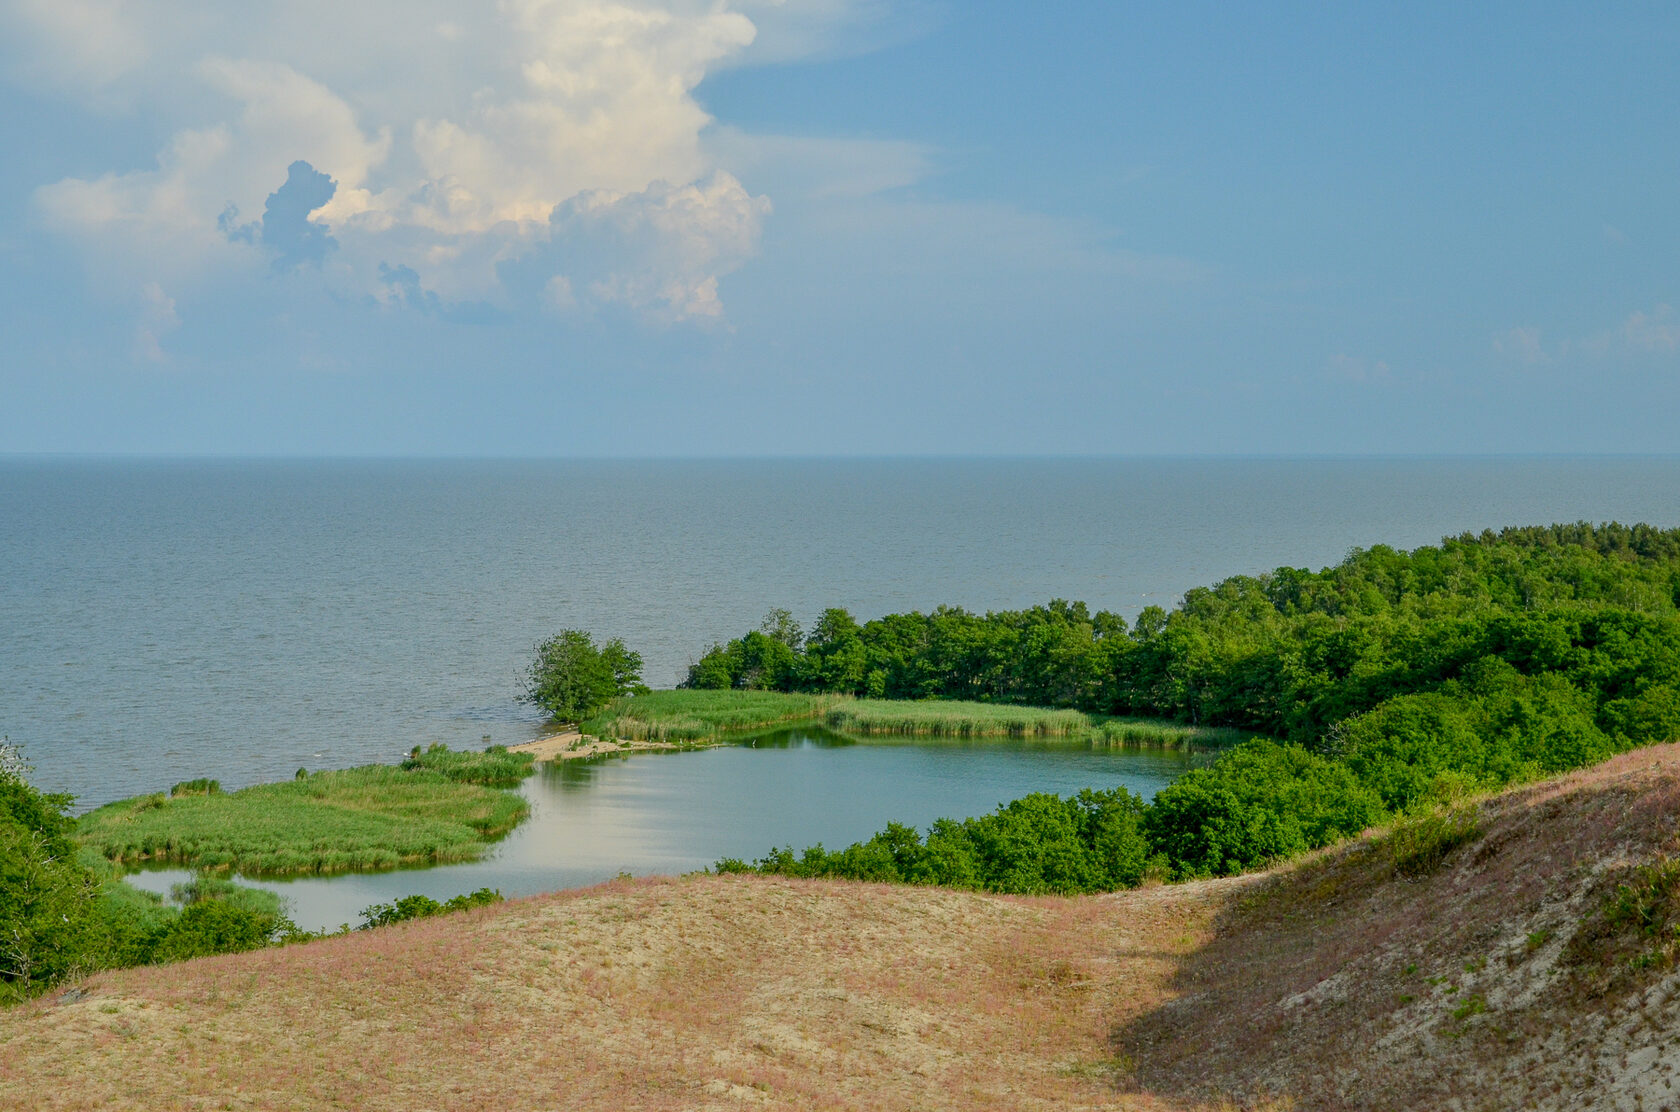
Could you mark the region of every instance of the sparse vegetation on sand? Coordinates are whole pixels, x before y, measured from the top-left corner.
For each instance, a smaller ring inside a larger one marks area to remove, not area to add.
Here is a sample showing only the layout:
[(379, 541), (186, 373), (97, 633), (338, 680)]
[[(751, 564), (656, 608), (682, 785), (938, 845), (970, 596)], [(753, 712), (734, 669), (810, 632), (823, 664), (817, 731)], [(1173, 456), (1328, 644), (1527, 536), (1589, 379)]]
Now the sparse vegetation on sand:
[(511, 764), (501, 755), (452, 755), (434, 750), (411, 758), (412, 767), (370, 766), (302, 775), (293, 781), (253, 786), (239, 791), (169, 796), (159, 793), (119, 801), (94, 810), (76, 821), (75, 838), (110, 861), (126, 864), (171, 863), (197, 869), (233, 870), (252, 875), (324, 874), (465, 861), (479, 857), (488, 843), (512, 830), (528, 813), (528, 804), (516, 794), (470, 782), (475, 776), (504, 775)]

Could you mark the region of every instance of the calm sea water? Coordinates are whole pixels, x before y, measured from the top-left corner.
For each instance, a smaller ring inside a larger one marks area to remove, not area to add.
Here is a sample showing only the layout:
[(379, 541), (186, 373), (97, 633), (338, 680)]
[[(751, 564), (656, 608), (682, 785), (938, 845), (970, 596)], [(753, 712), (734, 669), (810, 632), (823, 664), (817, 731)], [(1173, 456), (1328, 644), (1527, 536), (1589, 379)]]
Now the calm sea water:
[(1582, 519), (1680, 524), (1680, 459), (527, 462), (353, 461), (111, 461), (0, 459), (0, 732), (25, 747), (42, 787), (77, 794), (83, 807), (205, 775), (231, 788), (318, 768), (393, 760), (416, 743), (516, 742), (540, 733), (540, 722), (515, 697), (533, 643), (567, 626), (620, 636), (645, 655), (649, 683), (669, 686), (707, 645), (753, 627), (769, 606), (786, 606), (807, 622), (823, 607), (843, 604), (859, 617), (948, 603), (984, 610), (1070, 597), (1131, 615), (1151, 602), (1170, 606), (1185, 589), (1236, 573), (1337, 562), (1354, 545), (1417, 546), (1469, 528)]

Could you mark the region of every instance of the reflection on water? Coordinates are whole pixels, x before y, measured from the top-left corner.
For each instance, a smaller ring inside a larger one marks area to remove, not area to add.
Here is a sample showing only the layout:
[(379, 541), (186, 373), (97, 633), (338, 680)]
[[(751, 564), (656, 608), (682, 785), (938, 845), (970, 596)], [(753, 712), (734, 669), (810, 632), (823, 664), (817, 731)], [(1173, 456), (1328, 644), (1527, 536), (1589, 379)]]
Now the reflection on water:
[[(544, 764), (520, 789), (532, 806), (531, 817), (478, 862), (388, 873), (254, 882), (290, 899), (294, 920), (307, 929), (328, 929), (357, 920), (362, 908), (415, 892), (440, 900), (482, 887), (498, 888), (509, 898), (590, 884), (627, 872), (639, 875), (683, 873), (707, 867), (725, 855), (753, 860), (775, 845), (843, 847), (897, 820), (924, 829), (939, 817), (971, 817), (1035, 790), (1065, 795), (1083, 788), (1125, 787), (1147, 798), (1198, 760), (1189, 754), (1152, 750), (1099, 749), (1051, 741), (872, 738), (863, 743), (816, 728), (804, 727), (763, 735), (731, 746), (691, 752), (655, 752)], [(130, 882), (160, 893), (187, 876), (180, 869), (137, 873)]]

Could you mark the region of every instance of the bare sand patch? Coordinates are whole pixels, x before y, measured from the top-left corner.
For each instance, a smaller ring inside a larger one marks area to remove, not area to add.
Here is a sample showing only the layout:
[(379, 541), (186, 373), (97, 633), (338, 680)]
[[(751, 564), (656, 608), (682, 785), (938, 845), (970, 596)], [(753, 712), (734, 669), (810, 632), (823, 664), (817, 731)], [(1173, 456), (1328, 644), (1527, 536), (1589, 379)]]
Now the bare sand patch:
[(673, 750), (681, 748), (697, 748), (692, 744), (680, 745), (676, 743), (622, 739), (585, 738), (578, 730), (570, 730), (508, 747), (509, 751), (530, 753), (539, 761), (580, 759), (604, 754), (659, 750)]

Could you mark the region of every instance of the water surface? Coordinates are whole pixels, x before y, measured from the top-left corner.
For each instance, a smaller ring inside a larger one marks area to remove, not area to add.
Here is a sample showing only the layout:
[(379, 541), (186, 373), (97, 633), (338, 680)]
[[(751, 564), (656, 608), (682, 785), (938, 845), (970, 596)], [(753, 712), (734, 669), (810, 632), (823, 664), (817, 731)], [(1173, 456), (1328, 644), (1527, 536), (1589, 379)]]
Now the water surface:
[(1075, 598), (1131, 616), (1151, 602), (1170, 607), (1186, 589), (1238, 573), (1334, 563), (1355, 545), (1417, 546), (1466, 529), (1584, 519), (1680, 524), (1680, 458), (1640, 459), (531, 461), (133, 461), (0, 458), (0, 734), (24, 746), (43, 788), (76, 794), (82, 808), (205, 775), (231, 789), (312, 769), (398, 760), (414, 743), (521, 742), (542, 728), (515, 696), (534, 643), (568, 626), (621, 637), (645, 655), (649, 683), (668, 687), (710, 643), (751, 629), (770, 606), (786, 606), (808, 624), (824, 606), (844, 605), (860, 618), (951, 603), (982, 611)]
[[(358, 921), (362, 908), (416, 892), (440, 900), (485, 886), (512, 897), (595, 883), (619, 875), (678, 874), (710, 866), (723, 856), (754, 860), (774, 846), (824, 844), (832, 849), (866, 838), (893, 820), (924, 829), (936, 818), (975, 816), (1035, 790), (1067, 795), (1080, 789), (1124, 786), (1147, 798), (1199, 759), (1183, 753), (1006, 740), (950, 742), (884, 738), (857, 745), (817, 728), (789, 730), (741, 745), (689, 752), (650, 752), (545, 765), (519, 789), (532, 805), (532, 816), (479, 862), (426, 869), (258, 883), (285, 896), (299, 925), (318, 930)], [(188, 877), (181, 869), (136, 873), (133, 882), (159, 893)]]

